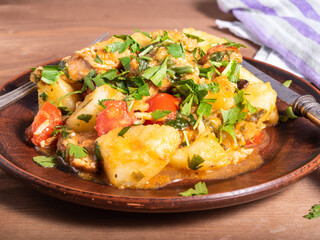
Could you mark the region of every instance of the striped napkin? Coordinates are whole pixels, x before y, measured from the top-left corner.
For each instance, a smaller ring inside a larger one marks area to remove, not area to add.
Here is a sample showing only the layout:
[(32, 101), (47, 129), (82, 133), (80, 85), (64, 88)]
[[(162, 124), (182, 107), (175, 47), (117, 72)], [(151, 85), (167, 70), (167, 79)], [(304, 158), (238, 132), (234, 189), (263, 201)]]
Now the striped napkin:
[(227, 0), (218, 0), (218, 4), (221, 10), (228, 13), (233, 13), (249, 31), (262, 45), (277, 52), (289, 65), (293, 65), (299, 72), (320, 88), (320, 0)]

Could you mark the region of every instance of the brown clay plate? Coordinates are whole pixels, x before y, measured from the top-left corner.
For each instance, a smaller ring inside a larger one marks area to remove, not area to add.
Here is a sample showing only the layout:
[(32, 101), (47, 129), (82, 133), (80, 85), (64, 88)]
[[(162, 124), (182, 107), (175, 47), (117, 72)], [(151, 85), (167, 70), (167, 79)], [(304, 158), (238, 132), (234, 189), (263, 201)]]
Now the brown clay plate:
[[(270, 144), (260, 151), (265, 163), (257, 170), (226, 180), (207, 182), (209, 194), (200, 196), (188, 197), (181, 197), (178, 193), (190, 188), (191, 184), (177, 184), (157, 190), (119, 190), (115, 188), (83, 180), (73, 175), (54, 168), (42, 168), (33, 162), (32, 157), (39, 154), (24, 141), (24, 130), (30, 125), (37, 110), (37, 99), (35, 92), (0, 112), (0, 167), (7, 172), (34, 189), (54, 197), (79, 204), (106, 209), (137, 212), (178, 212), (211, 209), (235, 205), (259, 199), (276, 193), (310, 173), (320, 165), (320, 130), (307, 120), (300, 118), (277, 126), (268, 130), (271, 140)], [(247, 59), (252, 64), (281, 82), (289, 79), (294, 80), (290, 87), (301, 94), (312, 94), (320, 103), (320, 92), (314, 87), (302, 79), (280, 69), (258, 61)], [(1, 94), (15, 88), (28, 81), (30, 72), (26, 72), (12, 80), (2, 88)], [(283, 109), (287, 106), (278, 100), (278, 108)]]

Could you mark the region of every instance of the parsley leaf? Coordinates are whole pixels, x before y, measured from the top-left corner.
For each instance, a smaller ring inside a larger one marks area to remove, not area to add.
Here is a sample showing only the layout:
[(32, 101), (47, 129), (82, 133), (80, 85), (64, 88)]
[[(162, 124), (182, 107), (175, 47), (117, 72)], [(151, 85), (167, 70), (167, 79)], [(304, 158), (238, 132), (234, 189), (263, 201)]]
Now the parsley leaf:
[(257, 108), (253, 106), (248, 102), (250, 101), (244, 100), (245, 104), (245, 105), (250, 113), (253, 114), (257, 111)]
[(60, 106), (57, 108), (61, 111), (62, 115), (71, 115), (73, 112), (68, 109), (69, 108), (64, 106)]
[(205, 183), (200, 181), (201, 182), (199, 182), (195, 185), (195, 189), (193, 189), (191, 188), (184, 192), (181, 192), (180, 195), (185, 196), (183, 197), (198, 195), (204, 195), (208, 194), (208, 190)]
[(240, 47), (247, 48), (246, 46), (240, 43), (237, 43), (229, 40), (225, 38), (223, 39), (227, 41), (228, 42), (221, 44), (224, 45), (227, 47), (235, 47), (239, 49)]
[(172, 55), (173, 57), (178, 58), (183, 56), (183, 50), (180, 45), (174, 44), (169, 44), (167, 47), (168, 53)]
[(94, 60), (94, 61), (100, 64), (103, 64), (103, 61), (97, 53)]
[(234, 125), (238, 122), (242, 121), (247, 115), (247, 112), (242, 112), (246, 105), (242, 103), (245, 101), (244, 96), (244, 90), (240, 90), (234, 97), (235, 105), (236, 106), (232, 108), (227, 110), (221, 109), (221, 113), (223, 118), (223, 123), (221, 127), (220, 128), (220, 142), (222, 141), (221, 134), (222, 130), (228, 133), (232, 136), (234, 141), (236, 142), (236, 135), (234, 129)]
[(205, 161), (200, 155), (194, 154), (190, 160), (190, 157), (188, 157), (188, 168), (192, 170), (197, 170), (201, 168), (200, 164), (204, 162)]
[(178, 67), (174, 67), (173, 69), (175, 72), (175, 74), (179, 75), (193, 73), (194, 71), (194, 70), (191, 66), (187, 65), (187, 66)]
[(289, 106), (289, 107), (285, 109), (285, 115), (279, 115), (279, 120), (282, 122), (286, 122), (290, 119), (294, 119), (298, 117), (295, 115), (291, 106)]
[(88, 151), (84, 148), (74, 144), (70, 143), (69, 144), (68, 142), (67, 147), (69, 154), (69, 156), (73, 156), (75, 158), (83, 158), (87, 156), (88, 156)]
[(39, 95), (39, 96), (44, 102), (47, 101), (48, 97), (48, 95), (44, 90), (44, 92)]
[(143, 96), (150, 96), (149, 87), (148, 89), (148, 84), (146, 83), (144, 84), (143, 85), (138, 87), (138, 93)]
[(162, 86), (162, 80), (166, 77), (167, 67), (167, 63), (168, 57), (167, 57), (160, 66), (156, 66), (151, 68), (146, 69), (143, 74), (142, 77), (147, 78), (145, 79), (150, 79), (155, 85), (159, 87)]
[(126, 56), (128, 57), (119, 58), (120, 62), (121, 60), (122, 65), (126, 71), (130, 71), (131, 66), (130, 64), (131, 60), (130, 57)]
[(47, 66), (43, 66), (43, 68), (41, 80), (46, 83), (52, 85), (54, 85), (56, 81), (59, 77), (59, 76), (63, 74), (61, 67), (57, 65), (49, 65)]
[(101, 75), (101, 77), (111, 81), (115, 79), (118, 71), (117, 69), (111, 69)]
[(97, 141), (96, 143), (95, 141), (94, 146), (94, 150), (96, 157), (96, 158), (98, 161), (102, 161), (103, 159), (101, 152), (101, 149)]
[(292, 82), (292, 80), (288, 80), (284, 82), (283, 85), (289, 88)]
[(84, 121), (87, 123), (91, 120), (92, 116), (91, 114), (82, 114), (78, 116), (77, 119)]
[(240, 75), (240, 71), (241, 67), (236, 61), (237, 60), (232, 59), (221, 74), (221, 76), (227, 76), (230, 82), (237, 83), (239, 79)]
[(200, 42), (206, 41), (198, 36), (192, 34), (184, 33), (183, 33), (186, 37), (191, 38), (197, 40), (198, 44)]
[(314, 204), (310, 210), (309, 209), (309, 214), (308, 214), (304, 216), (302, 216), (308, 219), (314, 219), (320, 217), (320, 204), (315, 204), (315, 206)]
[(37, 157), (33, 157), (33, 161), (37, 163), (39, 165), (43, 167), (50, 168), (54, 167), (55, 165), (55, 157), (51, 156), (47, 157), (48, 156), (35, 156)]
[(65, 139), (67, 139), (69, 134), (71, 133), (68, 131), (69, 129), (67, 126), (63, 125), (58, 125), (54, 127), (54, 129), (51, 134), (51, 137), (58, 135), (60, 133), (62, 134)]
[(202, 103), (201, 101), (197, 110), (198, 119), (193, 128), (196, 129), (199, 123), (203, 116), (205, 116), (209, 117), (211, 112), (212, 106), (211, 104), (204, 101), (202, 101)]
[(170, 114), (172, 112), (169, 110), (162, 110), (158, 109), (152, 113), (151, 116), (155, 119), (157, 120), (162, 118)]
[(152, 38), (150, 34), (147, 32), (141, 31), (136, 28), (134, 30), (137, 32), (139, 32), (143, 34), (149, 38), (151, 39)]
[(118, 134), (118, 136), (124, 136), (127, 131), (128, 133), (128, 130), (132, 127), (130, 126), (126, 127), (122, 128), (122, 129)]

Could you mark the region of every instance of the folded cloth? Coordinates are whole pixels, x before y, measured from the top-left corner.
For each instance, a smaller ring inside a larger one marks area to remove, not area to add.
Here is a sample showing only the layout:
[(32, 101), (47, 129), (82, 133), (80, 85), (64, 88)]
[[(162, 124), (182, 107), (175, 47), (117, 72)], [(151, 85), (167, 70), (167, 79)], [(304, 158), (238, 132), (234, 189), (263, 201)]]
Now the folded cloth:
[(271, 49), (278, 53), (281, 57), (287, 61), (289, 66), (294, 65), (298, 71), (312, 82), (318, 87), (320, 87), (320, 1), (316, 0), (250, 0), (218, 0), (218, 4), (221, 10), (229, 13), (233, 13), (236, 18), (240, 20), (247, 29), (261, 45), (266, 46), (265, 50)]
[(217, 18), (216, 23), (219, 28), (223, 29), (227, 28), (228, 29), (237, 36), (251, 41), (258, 45), (262, 46), (261, 47), (256, 54), (255, 53), (254, 59), (262, 61), (276, 66), (294, 74), (300, 77), (304, 78), (309, 81), (306, 77), (302, 75), (296, 67), (289, 62), (287, 62), (286, 58), (282, 57), (279, 53), (272, 49), (263, 45), (241, 22), (237, 21), (223, 21), (218, 19)]

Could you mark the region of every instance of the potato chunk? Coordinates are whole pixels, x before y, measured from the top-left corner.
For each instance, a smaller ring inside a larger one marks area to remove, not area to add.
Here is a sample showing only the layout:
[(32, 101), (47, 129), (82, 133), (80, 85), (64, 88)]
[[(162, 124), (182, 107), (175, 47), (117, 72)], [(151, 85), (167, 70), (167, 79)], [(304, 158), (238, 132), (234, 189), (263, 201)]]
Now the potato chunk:
[[(66, 76), (65, 75), (61, 75), (53, 85), (44, 83), (43, 81), (39, 81), (37, 82), (38, 92), (38, 97), (39, 109), (41, 108), (43, 104), (47, 101), (51, 103), (56, 106), (58, 106), (58, 105), (60, 98), (71, 92), (75, 91), (75, 90), (70, 84), (65, 81)], [(61, 106), (66, 107), (71, 111), (74, 111), (76, 107), (76, 102), (79, 101), (77, 94), (73, 94), (66, 97), (62, 99), (61, 104)]]
[[(100, 100), (105, 99), (124, 100), (124, 95), (120, 92), (118, 90), (114, 89), (107, 85), (102, 85), (94, 90), (94, 91), (86, 96), (83, 102), (79, 105), (74, 113), (70, 116), (66, 122), (66, 125), (71, 129), (77, 132), (81, 132), (93, 130), (96, 123), (96, 119), (98, 114), (103, 110), (103, 107), (98, 104)], [(92, 115), (88, 122), (80, 119), (78, 117), (83, 114)]]
[(177, 168), (181, 168), (188, 169), (188, 158), (192, 159), (193, 155), (198, 155), (202, 157), (205, 161), (199, 165), (202, 167), (197, 171), (205, 171), (212, 167), (223, 166), (230, 164), (232, 160), (228, 156), (226, 152), (223, 148), (217, 141), (215, 135), (212, 133), (204, 133), (192, 143), (188, 146), (178, 149), (171, 159), (170, 165)]
[(121, 136), (118, 135), (122, 128), (117, 128), (110, 131), (106, 134), (98, 138), (97, 142), (100, 148), (104, 164), (104, 169), (111, 183), (118, 188), (127, 188), (125, 187), (136, 188), (142, 187), (146, 182), (160, 172), (168, 163), (172, 155), (181, 142), (180, 135), (176, 129), (168, 126), (161, 126), (154, 124), (156, 125), (138, 126), (131, 127), (128, 132)]

